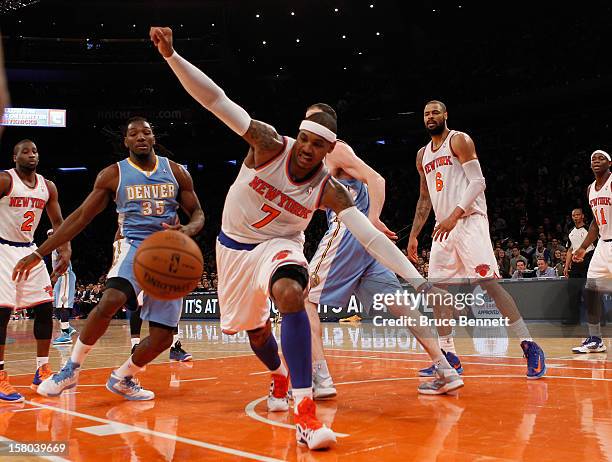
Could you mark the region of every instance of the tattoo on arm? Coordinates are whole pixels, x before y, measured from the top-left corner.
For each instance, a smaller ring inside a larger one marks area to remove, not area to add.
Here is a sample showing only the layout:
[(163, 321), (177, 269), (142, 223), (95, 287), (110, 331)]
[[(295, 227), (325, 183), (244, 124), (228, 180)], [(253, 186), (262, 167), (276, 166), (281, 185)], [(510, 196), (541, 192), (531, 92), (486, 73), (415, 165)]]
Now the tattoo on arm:
[(325, 190), (322, 198), (321, 205), (330, 209), (337, 213), (350, 207), (354, 206), (353, 200), (347, 189), (333, 177), (330, 177), (325, 186)]
[(274, 128), (268, 124), (255, 120), (251, 120), (249, 128), (243, 137), (256, 151), (265, 152), (275, 151), (276, 153), (282, 146), (282, 140)]
[(416, 207), (411, 233), (413, 236), (418, 236), (428, 219), (432, 206), (430, 195), (424, 173), (420, 164), (421, 164), (424, 150), (422, 149), (417, 156), (417, 168), (420, 178), (420, 195)]

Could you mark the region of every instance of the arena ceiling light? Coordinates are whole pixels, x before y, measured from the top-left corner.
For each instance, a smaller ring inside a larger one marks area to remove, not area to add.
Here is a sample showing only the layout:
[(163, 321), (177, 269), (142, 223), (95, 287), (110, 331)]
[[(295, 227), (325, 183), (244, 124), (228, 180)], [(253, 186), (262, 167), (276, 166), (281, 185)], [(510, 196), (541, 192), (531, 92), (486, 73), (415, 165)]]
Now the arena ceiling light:
[(40, 0), (0, 0), (0, 14), (4, 14), (13, 12), (27, 6), (40, 2)]

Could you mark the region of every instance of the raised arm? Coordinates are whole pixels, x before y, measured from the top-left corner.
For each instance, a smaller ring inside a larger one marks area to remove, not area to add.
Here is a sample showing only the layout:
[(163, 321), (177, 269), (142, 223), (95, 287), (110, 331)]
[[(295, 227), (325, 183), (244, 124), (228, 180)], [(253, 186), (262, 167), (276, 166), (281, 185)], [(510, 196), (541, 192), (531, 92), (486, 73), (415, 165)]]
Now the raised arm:
[(326, 161), (328, 168), (333, 171), (338, 167), (352, 177), (368, 185), (368, 189), (370, 202), (368, 217), (375, 227), (384, 233), (393, 240), (397, 239), (397, 235), (392, 231), (380, 220), (380, 216), (385, 200), (385, 179), (375, 170), (358, 157), (350, 146), (345, 143), (337, 142), (334, 149), (327, 157)]
[(420, 182), (420, 192), (416, 207), (415, 213), (409, 239), (407, 250), (407, 255), (412, 262), (416, 262), (418, 258), (417, 252), (418, 250), (418, 237), (429, 217), (431, 211), (432, 205), (430, 196), (425, 176), (422, 165), (422, 161), (425, 149), (426, 148), (421, 148), (418, 152), (416, 158), (416, 167), (419, 174)]
[[(46, 211), (52, 226), (52, 229), (56, 230), (62, 225), (63, 221), (60, 204), (59, 204), (57, 188), (53, 182), (49, 180), (45, 180), (49, 193), (49, 198), (46, 205)], [(51, 276), (53, 282), (56, 278), (65, 273), (70, 262), (71, 254), (71, 246), (69, 241), (58, 248), (59, 257), (56, 265), (53, 269)]]
[(383, 265), (401, 276), (418, 290), (427, 288), (427, 281), (418, 272), (399, 249), (380, 231), (376, 229), (366, 216), (356, 208), (348, 191), (344, 186), (332, 177), (327, 182), (321, 201), (322, 205), (333, 210), (337, 215), (339, 220), (345, 224), (347, 228), (369, 253)]
[(92, 191), (80, 206), (71, 214), (64, 221), (44, 243), (39, 247), (37, 251), (21, 259), (16, 265), (13, 271), (13, 280), (19, 281), (23, 278), (27, 279), (30, 270), (37, 265), (41, 258), (49, 254), (55, 249), (70, 241), (88, 225), (94, 217), (104, 210), (115, 193), (118, 183), (118, 166), (114, 164), (100, 171), (97, 177)]
[(188, 171), (184, 169), (181, 165), (171, 161), (170, 165), (173, 173), (179, 185), (179, 196), (178, 201), (184, 211), (189, 216), (190, 220), (186, 225), (165, 226), (170, 229), (176, 229), (184, 233), (189, 236), (195, 236), (200, 232), (204, 225), (205, 217), (198, 198), (195, 192), (192, 178)]
[(279, 153), (283, 146), (283, 140), (273, 127), (263, 122), (252, 120), (248, 113), (239, 105), (232, 101), (219, 86), (202, 71), (179, 55), (173, 48), (173, 37), (172, 30), (167, 27), (150, 27), (150, 37), (159, 52), (165, 59), (187, 92), (198, 102), (249, 143), (253, 148), (253, 166), (261, 165)]

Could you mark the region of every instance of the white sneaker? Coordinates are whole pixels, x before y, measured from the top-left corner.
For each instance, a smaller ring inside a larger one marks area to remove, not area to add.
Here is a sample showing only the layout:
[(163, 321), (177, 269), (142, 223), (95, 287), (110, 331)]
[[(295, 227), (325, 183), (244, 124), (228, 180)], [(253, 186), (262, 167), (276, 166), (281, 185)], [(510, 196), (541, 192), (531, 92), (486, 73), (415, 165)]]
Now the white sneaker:
[(46, 397), (55, 397), (60, 395), (65, 390), (73, 388), (77, 386), (79, 371), (80, 366), (74, 363), (69, 359), (61, 370), (41, 382), (36, 389), (37, 393)]
[(272, 374), (272, 380), (267, 401), (268, 412), (286, 412), (289, 408), (288, 385), (288, 378), (280, 374)]
[(337, 395), (337, 391), (334, 385), (333, 380), (331, 376), (324, 378), (317, 374), (313, 372), (313, 398), (316, 400), (321, 400), (333, 398)]
[(106, 389), (129, 400), (142, 401), (155, 399), (155, 393), (141, 387), (137, 379), (130, 376), (122, 378), (117, 376), (113, 370), (106, 384)]
[(421, 383), (418, 388), (419, 393), (427, 395), (435, 395), (444, 394), (462, 387), (465, 385), (463, 381), (455, 369), (441, 369), (436, 367), (435, 373), (437, 377), (432, 381)]
[(578, 354), (606, 352), (606, 347), (603, 341), (600, 337), (594, 336), (590, 336), (584, 340), (581, 346), (572, 348), (572, 352)]
[(296, 433), (297, 445), (306, 446), (311, 450), (324, 449), (332, 447), (336, 444), (336, 435), (330, 428), (320, 422), (316, 417), (316, 406), (314, 402), (311, 398), (307, 397), (302, 399), (298, 406), (298, 411), (295, 415)]

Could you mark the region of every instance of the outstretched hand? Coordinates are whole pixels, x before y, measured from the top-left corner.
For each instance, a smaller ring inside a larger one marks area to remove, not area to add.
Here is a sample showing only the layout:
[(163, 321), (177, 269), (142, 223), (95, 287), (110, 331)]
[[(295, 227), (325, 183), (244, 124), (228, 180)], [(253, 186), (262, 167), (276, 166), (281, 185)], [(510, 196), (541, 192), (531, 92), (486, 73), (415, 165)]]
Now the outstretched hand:
[(160, 54), (165, 58), (169, 58), (174, 53), (173, 44), (173, 36), (172, 29), (168, 27), (150, 27), (150, 37), (153, 43), (157, 48)]

